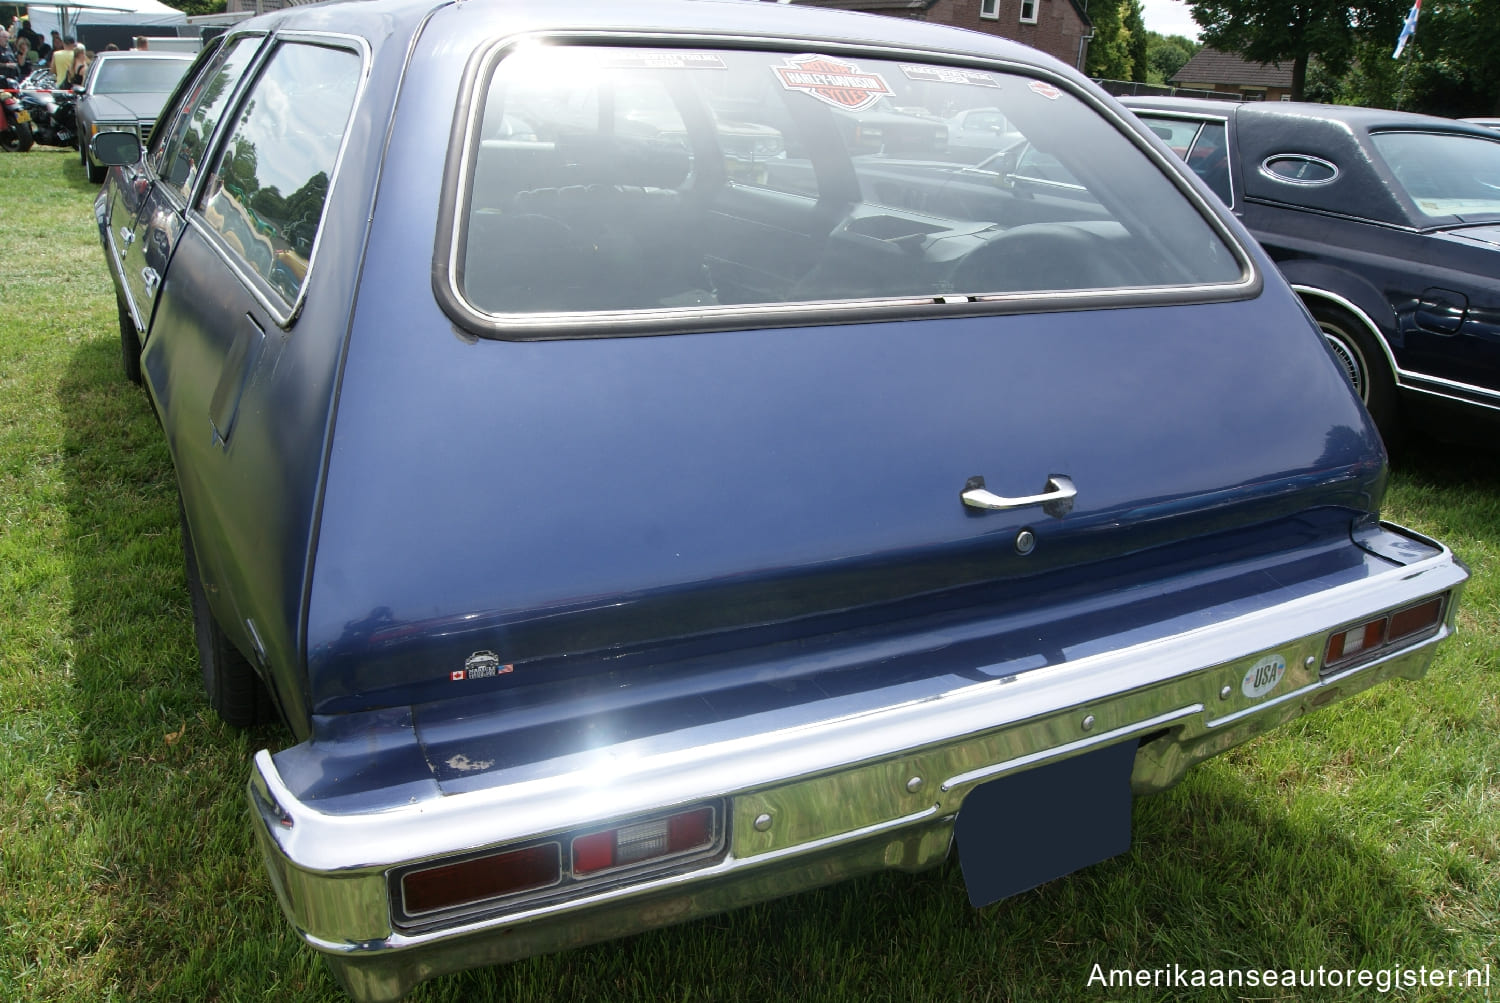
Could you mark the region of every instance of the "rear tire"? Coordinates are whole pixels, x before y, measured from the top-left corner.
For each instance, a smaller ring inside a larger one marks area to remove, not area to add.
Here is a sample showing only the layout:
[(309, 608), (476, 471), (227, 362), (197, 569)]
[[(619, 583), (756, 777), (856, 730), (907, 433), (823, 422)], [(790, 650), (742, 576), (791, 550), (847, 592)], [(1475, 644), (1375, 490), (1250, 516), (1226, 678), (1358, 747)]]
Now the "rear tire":
[(245, 729), (273, 720), (274, 710), (267, 689), (252, 665), (228, 638), (214, 617), (203, 586), (184, 512), (179, 501), (179, 509), (186, 576), (193, 614), (194, 630), (201, 675), (210, 706), (226, 724), (239, 729)]
[(108, 170), (107, 166), (101, 165), (95, 165), (84, 152), (84, 164), (90, 183), (99, 184), (103, 182)]
[(1398, 413), (1395, 384), (1382, 347), (1363, 322), (1344, 309), (1316, 299), (1308, 299), (1306, 304), (1322, 331), (1324, 339), (1351, 385), (1366, 407), (1383, 437), (1389, 442), (1397, 435)]
[(141, 362), (141, 354), (142, 348), (135, 325), (125, 301), (117, 294), (117, 301), (122, 357), (122, 367), (125, 377), (131, 382), (137, 385), (143, 385)]
[(34, 137), (29, 123), (17, 122), (11, 126), (8, 137), (3, 142), (4, 149), (9, 152), (27, 152), (34, 144)]

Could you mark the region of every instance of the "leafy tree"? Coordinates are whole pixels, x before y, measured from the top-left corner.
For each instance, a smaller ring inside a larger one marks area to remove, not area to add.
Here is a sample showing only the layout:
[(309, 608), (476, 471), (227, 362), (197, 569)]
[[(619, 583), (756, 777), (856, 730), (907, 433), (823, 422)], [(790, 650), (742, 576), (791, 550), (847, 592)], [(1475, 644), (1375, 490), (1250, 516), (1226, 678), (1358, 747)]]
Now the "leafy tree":
[(1147, 81), (1154, 84), (1166, 84), (1201, 47), (1198, 43), (1182, 35), (1164, 36), (1155, 32), (1148, 32), (1147, 57)]
[(1131, 50), (1131, 33), (1125, 22), (1128, 6), (1134, 4), (1136, 0), (1092, 0), (1087, 13), (1094, 26), (1094, 36), (1088, 50), (1086, 72), (1091, 77), (1120, 80), (1133, 80), (1133, 70)]
[(1202, 28), (1203, 43), (1225, 51), (1238, 53), (1253, 62), (1278, 64), (1291, 61), (1293, 74), (1292, 97), (1297, 101), (1305, 95), (1309, 60), (1315, 55), (1334, 76), (1343, 76), (1355, 54), (1357, 37), (1362, 33), (1388, 31), (1393, 46), (1399, 21), (1409, 5), (1403, 0), (1262, 0), (1186, 0), (1195, 20)]
[(1149, 35), (1143, 21), (1143, 9), (1140, 0), (1124, 0), (1121, 7), (1123, 27), (1128, 34), (1128, 49), (1131, 61), (1131, 74), (1128, 79), (1138, 82), (1147, 82), (1149, 73), (1148, 49), (1149, 45)]

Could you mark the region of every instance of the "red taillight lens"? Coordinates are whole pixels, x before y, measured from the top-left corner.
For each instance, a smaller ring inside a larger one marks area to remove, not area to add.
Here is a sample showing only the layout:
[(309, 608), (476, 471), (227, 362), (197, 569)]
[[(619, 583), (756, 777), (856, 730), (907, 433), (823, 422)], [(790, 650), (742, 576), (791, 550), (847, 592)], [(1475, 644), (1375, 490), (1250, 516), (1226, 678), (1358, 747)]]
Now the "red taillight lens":
[(575, 875), (583, 876), (616, 867), (620, 867), (708, 848), (713, 842), (713, 809), (708, 806), (653, 820), (625, 825), (576, 837), (572, 842), (572, 870)]
[(1324, 670), (1371, 655), (1381, 650), (1395, 648), (1399, 643), (1435, 629), (1441, 624), (1446, 596), (1439, 596), (1387, 615), (1376, 618), (1335, 633), (1329, 637), (1325, 651)]
[(401, 882), (404, 912), (410, 917), (546, 887), (560, 881), (560, 845), (553, 842), (412, 872), (403, 876)]
[(1391, 616), (1388, 637), (1391, 642), (1418, 634), (1435, 627), (1441, 622), (1444, 601), (1439, 597), (1397, 612)]

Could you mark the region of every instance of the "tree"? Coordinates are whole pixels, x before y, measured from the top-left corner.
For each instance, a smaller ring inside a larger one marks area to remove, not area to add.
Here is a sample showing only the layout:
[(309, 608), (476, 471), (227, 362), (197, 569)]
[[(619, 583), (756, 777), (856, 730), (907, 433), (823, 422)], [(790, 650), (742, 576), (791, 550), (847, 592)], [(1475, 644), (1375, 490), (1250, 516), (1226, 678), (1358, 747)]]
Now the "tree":
[(1332, 75), (1341, 76), (1347, 69), (1355, 50), (1356, 39), (1361, 33), (1388, 31), (1393, 46), (1398, 25), (1408, 6), (1403, 0), (1315, 0), (1186, 0), (1195, 20), (1202, 28), (1203, 43), (1259, 63), (1293, 63), (1292, 99), (1301, 100), (1305, 92), (1309, 60), (1316, 55)]
[(1092, 0), (1087, 11), (1093, 24), (1094, 36), (1088, 51), (1086, 71), (1090, 77), (1119, 80), (1133, 80), (1130, 31), (1125, 22), (1126, 8), (1137, 0)]
[(1140, 0), (1124, 0), (1121, 7), (1123, 27), (1128, 34), (1127, 45), (1131, 61), (1131, 74), (1128, 79), (1138, 82), (1147, 82), (1149, 74), (1149, 63), (1148, 59), (1149, 37), (1143, 18), (1143, 9)]
[(1182, 35), (1163, 36), (1155, 32), (1149, 32), (1147, 51), (1148, 82), (1155, 84), (1166, 84), (1188, 61), (1202, 47)]

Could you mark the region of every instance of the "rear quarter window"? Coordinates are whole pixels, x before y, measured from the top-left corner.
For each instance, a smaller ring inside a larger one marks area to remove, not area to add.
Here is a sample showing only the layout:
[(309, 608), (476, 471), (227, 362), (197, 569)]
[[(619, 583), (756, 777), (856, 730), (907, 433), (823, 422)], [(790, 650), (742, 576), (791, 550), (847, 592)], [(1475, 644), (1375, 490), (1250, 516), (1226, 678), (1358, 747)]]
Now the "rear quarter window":
[[(1020, 295), (1240, 284), (1250, 273), (1245, 258), (1149, 155), (1088, 103), (1054, 83), (991, 69), (949, 67), (809, 53), (531, 45), (490, 55), (466, 129), (464, 170), (450, 232), (438, 244), (450, 259), (451, 305), (502, 326), (507, 318), (581, 324), (607, 315), (693, 311), (704, 315), (803, 303), (825, 308), (890, 300), (973, 301)], [(977, 162), (972, 149), (949, 152), (947, 122), (977, 107), (1009, 124)]]

